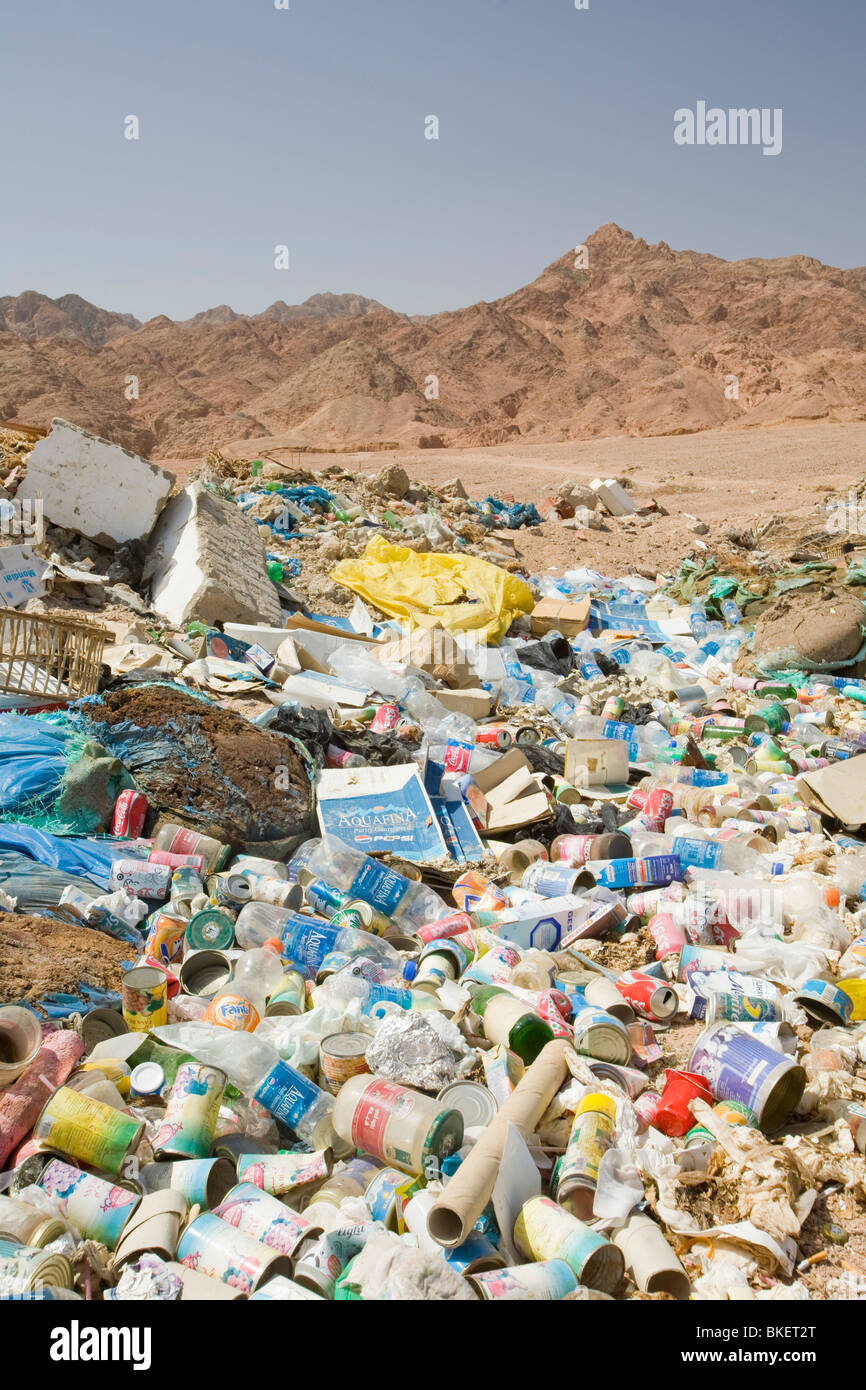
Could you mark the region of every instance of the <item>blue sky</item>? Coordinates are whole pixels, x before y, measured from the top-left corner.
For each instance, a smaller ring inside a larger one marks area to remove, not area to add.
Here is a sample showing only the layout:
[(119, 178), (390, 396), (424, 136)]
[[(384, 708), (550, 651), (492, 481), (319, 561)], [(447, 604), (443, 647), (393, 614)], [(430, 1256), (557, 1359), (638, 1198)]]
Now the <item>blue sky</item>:
[[(865, 264), (864, 10), (849, 0), (715, 0), (593, 0), (580, 12), (571, 0), (290, 0), (290, 10), (276, 10), (273, 0), (4, 0), (0, 164), (4, 192), (0, 236), (0, 295), (36, 289), (53, 296), (75, 291), (105, 308), (180, 319), (221, 302), (254, 314), (279, 297), (293, 304), (318, 291), (357, 291), (408, 313), (429, 313), (499, 296), (522, 285), (604, 222), (614, 221), (646, 239), (734, 258), (803, 253), (843, 267)], [(783, 108), (783, 149), (775, 158), (752, 146), (677, 146), (673, 112), (701, 101), (711, 106)], [(290, 269), (274, 268), (274, 246), (290, 246)], [(139, 117), (140, 139), (124, 139), (126, 116)], [(440, 118), (439, 141), (423, 137), (428, 115)]]

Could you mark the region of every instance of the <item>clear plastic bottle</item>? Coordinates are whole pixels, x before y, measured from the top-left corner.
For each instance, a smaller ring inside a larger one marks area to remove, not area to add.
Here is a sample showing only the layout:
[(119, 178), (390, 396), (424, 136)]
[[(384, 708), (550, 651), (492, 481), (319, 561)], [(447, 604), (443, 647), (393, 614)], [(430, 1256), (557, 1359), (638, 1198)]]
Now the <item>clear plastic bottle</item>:
[(404, 973), (392, 971), (373, 960), (357, 959), (327, 978), (320, 987), (319, 994), (322, 1000), (344, 1007), (356, 998), (360, 1003), (362, 1013), (379, 1017), (390, 1008), (410, 1009), (414, 1003)]
[(339, 1153), (346, 1153), (346, 1147), (338, 1141), (332, 1123), (334, 1098), (285, 1061), (271, 1044), (246, 1032), (234, 1032), (202, 1022), (188, 1022), (164, 1026), (153, 1031), (159, 1040), (190, 1054), (200, 1061), (223, 1071), (231, 1084), (285, 1123), (300, 1140), (316, 1150), (332, 1147), (336, 1141)]
[(308, 867), (316, 879), (320, 878), (339, 890), (347, 892), (351, 898), (360, 898), (411, 933), (416, 928), (446, 916), (449, 910), (437, 894), (421, 883), (410, 880), (352, 847), (347, 846), (335, 836), (326, 835), (311, 854)]
[(840, 894), (846, 898), (866, 899), (866, 850), (859, 852), (838, 856), (835, 862), (836, 880)]
[(351, 956), (362, 955), (398, 971), (402, 968), (402, 958), (389, 942), (369, 932), (355, 928), (334, 926), (319, 919), (270, 904), (250, 902), (241, 909), (235, 924), (235, 932), (239, 944), (246, 949), (263, 944), (269, 937), (280, 939), (283, 958), (295, 963), (306, 977), (314, 978), (326, 956), (336, 951)]
[(262, 946), (246, 950), (236, 961), (231, 980), (213, 997), (204, 1017), (207, 1022), (232, 1030), (253, 1032), (265, 1015), (267, 999), (277, 986), (284, 974), (281, 959), (281, 941), (277, 938), (268, 938)]
[(536, 690), (535, 702), (549, 712), (567, 736), (577, 738), (602, 737), (603, 720), (591, 714), (573, 696), (549, 683)]

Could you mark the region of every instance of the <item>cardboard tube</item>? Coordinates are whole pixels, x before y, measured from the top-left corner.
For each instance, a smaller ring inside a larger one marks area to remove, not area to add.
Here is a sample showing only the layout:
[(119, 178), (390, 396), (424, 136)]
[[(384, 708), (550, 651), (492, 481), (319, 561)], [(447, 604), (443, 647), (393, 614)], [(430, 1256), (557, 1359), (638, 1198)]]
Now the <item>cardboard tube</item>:
[(643, 1214), (632, 1213), (627, 1222), (612, 1239), (621, 1251), (636, 1285), (644, 1293), (665, 1292), (680, 1300), (687, 1300), (691, 1293), (691, 1283), (681, 1264), (657, 1223)]
[(554, 1096), (569, 1075), (567, 1057), (575, 1051), (568, 1040), (558, 1039), (547, 1044), (527, 1070), (511, 1095), (484, 1131), (431, 1209), (428, 1218), (428, 1232), (439, 1245), (453, 1247), (465, 1240), (490, 1198), (498, 1175), (509, 1121), (517, 1126), (526, 1139), (530, 1137)]

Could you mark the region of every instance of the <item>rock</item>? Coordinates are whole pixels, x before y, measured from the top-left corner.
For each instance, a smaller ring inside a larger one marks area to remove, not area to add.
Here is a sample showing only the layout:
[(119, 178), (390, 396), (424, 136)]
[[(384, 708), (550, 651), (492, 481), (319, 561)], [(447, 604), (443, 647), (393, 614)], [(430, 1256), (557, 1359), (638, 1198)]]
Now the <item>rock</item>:
[(688, 528), (693, 534), (700, 535), (705, 535), (709, 533), (710, 527), (704, 522), (699, 520), (689, 521)]
[(384, 498), (393, 498), (399, 500), (404, 498), (410, 487), (410, 481), (408, 475), (402, 467), (393, 463), (389, 463), (382, 466), (376, 474), (371, 477), (369, 484), (369, 489), (374, 495)]
[(737, 664), (738, 670), (748, 670), (757, 660), (758, 668), (766, 672), (794, 667), (811, 670), (830, 664), (853, 662), (863, 643), (862, 627), (866, 624), (866, 609), (855, 593), (818, 584), (791, 590), (777, 598), (761, 615), (755, 626), (751, 655), (743, 653)]
[(442, 493), (456, 498), (465, 499), (469, 497), (459, 476), (446, 481), (440, 489)]
[(18, 492), (31, 501), (41, 498), (45, 522), (74, 531), (108, 548), (150, 535), (174, 485), (172, 475), (130, 452), (59, 418), (53, 419), (50, 434), (36, 443), (29, 457), (26, 477)]

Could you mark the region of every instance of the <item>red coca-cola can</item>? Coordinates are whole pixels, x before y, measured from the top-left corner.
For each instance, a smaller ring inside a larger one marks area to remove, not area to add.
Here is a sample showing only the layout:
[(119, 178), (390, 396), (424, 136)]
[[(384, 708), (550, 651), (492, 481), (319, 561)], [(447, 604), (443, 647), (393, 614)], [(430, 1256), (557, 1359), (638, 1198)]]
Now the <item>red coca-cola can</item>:
[(658, 1092), (651, 1090), (646, 1090), (637, 1097), (633, 1104), (634, 1112), (638, 1121), (639, 1129), (643, 1131), (653, 1125), (663, 1103), (662, 1097)]
[(119, 795), (114, 806), (112, 822), (112, 836), (135, 839), (139, 838), (143, 830), (148, 808), (146, 797), (142, 793), (132, 790), (124, 790)]
[(631, 791), (626, 801), (626, 807), (634, 810), (643, 811), (647, 804), (650, 794), (644, 789), (640, 787), (634, 787)]
[(456, 937), (473, 930), (474, 924), (471, 916), (465, 912), (457, 912), (433, 922), (420, 927), (413, 933), (426, 944), (436, 941)]
[(657, 821), (664, 822), (671, 816), (674, 806), (673, 793), (667, 788), (656, 788), (648, 794), (643, 810), (645, 815)]
[(490, 747), (503, 752), (512, 746), (513, 740), (511, 733), (505, 728), (496, 726), (478, 728), (475, 739), (476, 744)]
[(615, 982), (617, 989), (641, 1017), (658, 1022), (666, 1022), (674, 1016), (679, 1005), (678, 997), (675, 990), (655, 976), (649, 975), (639, 971), (629, 971), (622, 974)]
[(394, 729), (398, 724), (400, 717), (400, 712), (397, 706), (391, 703), (387, 703), (379, 706), (370, 724), (370, 730), (379, 733), (384, 733)]

